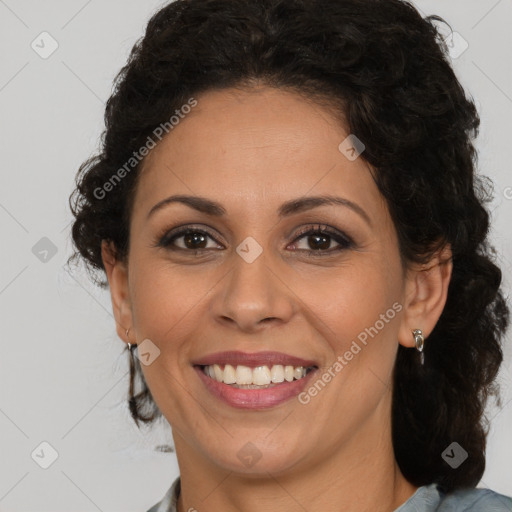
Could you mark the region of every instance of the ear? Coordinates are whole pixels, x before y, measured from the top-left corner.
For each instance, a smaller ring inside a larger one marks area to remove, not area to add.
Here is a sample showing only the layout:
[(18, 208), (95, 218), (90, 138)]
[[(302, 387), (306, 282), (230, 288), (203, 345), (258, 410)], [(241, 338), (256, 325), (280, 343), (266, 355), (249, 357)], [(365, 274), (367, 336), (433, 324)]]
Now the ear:
[(125, 264), (116, 258), (116, 252), (112, 243), (103, 239), (101, 247), (102, 258), (109, 284), (114, 316), (116, 323), (116, 330), (119, 338), (126, 342), (134, 342), (135, 338), (133, 329), (128, 338), (126, 335), (126, 330), (132, 327), (133, 323), (128, 282), (128, 270)]
[(404, 310), (398, 336), (399, 343), (407, 347), (415, 347), (412, 331), (416, 329), (421, 329), (425, 340), (430, 335), (439, 319), (445, 306), (453, 267), (451, 246), (447, 244), (438, 250), (427, 264), (421, 265), (408, 269), (405, 287)]

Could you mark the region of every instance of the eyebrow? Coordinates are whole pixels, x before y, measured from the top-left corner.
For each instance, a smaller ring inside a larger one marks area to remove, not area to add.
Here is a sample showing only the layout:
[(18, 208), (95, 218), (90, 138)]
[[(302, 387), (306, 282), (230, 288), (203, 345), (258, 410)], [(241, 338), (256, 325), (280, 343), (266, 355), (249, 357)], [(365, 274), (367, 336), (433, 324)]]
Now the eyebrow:
[[(329, 195), (323, 195), (321, 196), (312, 196), (294, 199), (286, 202), (281, 205), (278, 210), (278, 216), (280, 219), (286, 217), (321, 206), (328, 205), (340, 205), (350, 208), (366, 221), (371, 227), (372, 223), (370, 218), (363, 208), (357, 204), (345, 198)], [(160, 201), (152, 207), (147, 216), (148, 218), (166, 206), (173, 203), (180, 203), (188, 206), (202, 213), (219, 217), (224, 215), (226, 211), (220, 203), (214, 201), (200, 196), (182, 195), (174, 195)]]

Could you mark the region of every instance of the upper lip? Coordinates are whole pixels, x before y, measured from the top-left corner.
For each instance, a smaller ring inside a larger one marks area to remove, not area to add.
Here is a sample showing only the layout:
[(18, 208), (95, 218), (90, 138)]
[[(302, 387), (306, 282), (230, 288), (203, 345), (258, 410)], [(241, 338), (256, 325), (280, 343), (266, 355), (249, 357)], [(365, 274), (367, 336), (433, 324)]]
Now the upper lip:
[(284, 353), (272, 351), (265, 351), (254, 353), (247, 353), (239, 351), (226, 351), (213, 353), (192, 361), (192, 365), (199, 365), (204, 366), (216, 364), (222, 365), (229, 364), (233, 366), (242, 365), (250, 367), (264, 366), (281, 365), (300, 366), (307, 367), (316, 366), (315, 361), (304, 359)]

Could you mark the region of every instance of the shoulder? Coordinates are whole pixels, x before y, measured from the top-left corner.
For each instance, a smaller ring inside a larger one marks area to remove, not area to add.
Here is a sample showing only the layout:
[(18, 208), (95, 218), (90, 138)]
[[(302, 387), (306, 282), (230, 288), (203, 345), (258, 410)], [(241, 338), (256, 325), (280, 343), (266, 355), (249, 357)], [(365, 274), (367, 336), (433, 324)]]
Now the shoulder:
[(508, 496), (495, 492), (489, 489), (469, 488), (464, 488), (445, 493), (437, 484), (433, 483), (421, 487), (402, 505), (395, 512), (506, 512), (512, 512), (512, 498)]
[(441, 498), (438, 510), (440, 512), (512, 512), (512, 498), (508, 496), (495, 492), (489, 489), (471, 488), (454, 490), (448, 494), (440, 493)]
[(157, 503), (150, 508), (147, 512), (177, 512), (177, 503), (180, 491), (180, 487), (181, 483), (179, 475), (173, 483), (166, 493), (162, 500)]

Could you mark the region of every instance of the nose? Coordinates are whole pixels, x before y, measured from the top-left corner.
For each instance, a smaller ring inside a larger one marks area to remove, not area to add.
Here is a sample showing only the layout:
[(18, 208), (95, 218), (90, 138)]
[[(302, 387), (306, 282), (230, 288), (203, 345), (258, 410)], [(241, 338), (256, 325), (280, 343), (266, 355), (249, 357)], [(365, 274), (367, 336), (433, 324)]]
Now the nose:
[(254, 261), (249, 263), (235, 253), (232, 268), (224, 278), (211, 302), (211, 311), (216, 321), (226, 326), (230, 326), (245, 332), (256, 332), (274, 324), (279, 325), (284, 324), (291, 319), (296, 310), (294, 298), (294, 294), (287, 284), (285, 278), (280, 274), (277, 264), (272, 268), (267, 262), (265, 251)]

